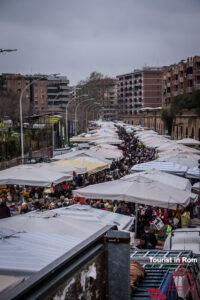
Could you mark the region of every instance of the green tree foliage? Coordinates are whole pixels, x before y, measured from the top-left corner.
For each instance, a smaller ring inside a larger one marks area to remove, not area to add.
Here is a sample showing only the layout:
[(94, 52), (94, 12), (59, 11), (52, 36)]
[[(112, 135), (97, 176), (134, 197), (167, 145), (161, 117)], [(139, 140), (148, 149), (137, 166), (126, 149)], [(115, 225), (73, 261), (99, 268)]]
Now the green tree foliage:
[(113, 79), (105, 76), (102, 74), (98, 72), (92, 72), (86, 80), (80, 81), (78, 85), (79, 91), (78, 95), (83, 95), (87, 94), (89, 97), (90, 98), (94, 98), (94, 101), (101, 103), (102, 103), (103, 106), (104, 100), (104, 94), (109, 86), (113, 84)]

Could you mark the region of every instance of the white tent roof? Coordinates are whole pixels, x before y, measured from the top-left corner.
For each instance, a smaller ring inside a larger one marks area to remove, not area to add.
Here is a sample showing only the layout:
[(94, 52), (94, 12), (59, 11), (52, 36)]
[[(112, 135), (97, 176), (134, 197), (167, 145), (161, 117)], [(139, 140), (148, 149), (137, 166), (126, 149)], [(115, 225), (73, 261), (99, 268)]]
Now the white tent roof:
[(156, 160), (160, 161), (173, 162), (182, 165), (187, 166), (189, 168), (194, 167), (198, 165), (199, 156), (194, 154), (180, 153), (182, 152), (176, 153), (168, 154), (168, 155), (164, 153)]
[(53, 183), (56, 184), (62, 183), (62, 182), (71, 180), (71, 176), (69, 175), (64, 175), (63, 173), (59, 173), (54, 171), (43, 170), (42, 168), (33, 167), (28, 165), (22, 165), (14, 167), (1, 171), (0, 172), (0, 185), (6, 185), (4, 184), (13, 185), (21, 185), (34, 186), (38, 186), (42, 187), (49, 186)]
[(200, 179), (200, 169), (198, 167), (197, 165), (197, 167), (189, 168), (187, 171), (186, 176), (187, 178)]
[(190, 138), (185, 138), (183, 139), (175, 141), (179, 144), (188, 145), (195, 145), (193, 146), (197, 145), (200, 145), (200, 141)]
[(120, 179), (129, 180), (133, 179), (136, 177), (137, 179), (138, 175), (141, 175), (143, 177), (151, 179), (153, 178), (154, 180), (171, 186), (181, 190), (191, 192), (192, 185), (188, 179), (178, 176), (170, 174), (157, 170), (149, 170), (151, 171), (147, 171), (140, 173), (136, 173), (124, 176)]
[(42, 163), (26, 165), (34, 168), (41, 169), (42, 169), (42, 172), (46, 171), (49, 172), (63, 173), (69, 175), (67, 176), (72, 176), (74, 171), (78, 174), (83, 174), (87, 173), (87, 169), (86, 168), (82, 168), (70, 166), (59, 165), (55, 163), (57, 162), (53, 162), (49, 163)]
[(102, 156), (106, 158), (107, 159), (115, 159), (117, 160), (123, 158), (123, 156), (122, 151), (117, 149), (114, 149), (110, 148), (112, 149), (96, 146), (94, 147), (92, 147), (91, 150), (92, 151), (97, 154), (96, 155), (97, 157)]
[(184, 176), (188, 168), (185, 166), (177, 164), (173, 162), (166, 162), (154, 160), (146, 163), (143, 163), (135, 165), (131, 168), (131, 172), (139, 172), (143, 171), (152, 170), (154, 169), (177, 175)]
[(138, 203), (148, 205), (163, 207), (167, 208), (176, 209), (178, 203), (186, 207), (190, 201), (190, 191), (183, 191), (173, 186), (171, 186), (153, 179), (148, 178), (142, 175), (142, 173), (129, 179), (122, 179), (116, 180), (109, 182), (91, 185), (81, 189), (74, 190), (73, 193), (75, 196), (79, 196), (84, 197), (90, 199), (101, 199), (125, 201)]
[(96, 145), (101, 144), (105, 144), (103, 143), (114, 145), (120, 145), (123, 141), (117, 138), (110, 137), (110, 138), (107, 137), (103, 138), (103, 137), (100, 139), (94, 140), (94, 142)]
[(57, 209), (49, 211), (39, 212), (35, 211), (30, 213), (0, 220), (0, 236), (7, 236), (6, 239), (0, 239), (0, 268), (6, 270), (14, 271), (35, 272), (43, 268), (64, 254), (107, 225), (116, 225), (120, 229), (125, 229), (130, 226), (133, 220), (131, 217), (97, 209), (86, 206), (74, 205), (69, 207)]
[(62, 154), (64, 155), (59, 155), (53, 158), (53, 160), (67, 160), (80, 157), (90, 157), (95, 158), (108, 164), (110, 164), (110, 161), (101, 153), (97, 153), (96, 151), (92, 150), (78, 150), (73, 152)]

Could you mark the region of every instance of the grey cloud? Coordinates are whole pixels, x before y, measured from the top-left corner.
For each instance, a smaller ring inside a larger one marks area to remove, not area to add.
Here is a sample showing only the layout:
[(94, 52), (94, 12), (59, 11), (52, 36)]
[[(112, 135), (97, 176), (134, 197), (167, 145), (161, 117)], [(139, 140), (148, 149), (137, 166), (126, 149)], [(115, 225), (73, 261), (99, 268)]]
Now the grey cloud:
[(200, 48), (199, 32), (200, 22), (200, 1), (194, 0), (93, 0), (0, 0), (0, 48), (19, 48), (18, 52), (0, 57), (0, 72), (20, 72), (25, 73), (36, 72), (49, 73), (60, 72), (67, 75), (72, 83), (85, 78), (91, 71), (96, 70), (112, 76), (141, 67), (145, 64), (154, 65), (163, 65), (173, 63), (189, 56), (197, 55)]

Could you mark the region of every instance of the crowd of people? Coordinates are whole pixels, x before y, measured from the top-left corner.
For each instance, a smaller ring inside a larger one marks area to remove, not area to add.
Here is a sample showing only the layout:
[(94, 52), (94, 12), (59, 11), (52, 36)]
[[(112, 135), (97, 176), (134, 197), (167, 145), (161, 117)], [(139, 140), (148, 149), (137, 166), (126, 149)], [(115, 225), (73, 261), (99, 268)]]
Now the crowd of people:
[[(85, 199), (80, 197), (72, 198), (72, 190), (89, 185), (118, 179), (130, 173), (131, 167), (135, 164), (150, 161), (156, 158), (156, 149), (145, 147), (133, 133), (127, 133), (123, 127), (118, 127), (118, 136), (123, 141), (119, 148), (123, 153), (123, 158), (112, 162), (109, 169), (93, 174), (78, 174), (74, 171), (72, 181), (47, 188), (38, 188), (34, 187), (26, 188), (18, 186), (12, 186), (8, 188), (4, 188), (5, 192), (0, 197), (0, 219), (17, 214), (23, 214), (33, 210), (42, 210), (53, 209), (63, 207), (77, 203), (90, 205), (95, 208), (101, 209), (116, 213), (132, 216), (134, 217), (137, 213), (137, 236), (140, 240), (139, 248), (154, 248), (158, 245), (161, 245), (166, 237), (174, 228), (181, 227), (187, 227), (190, 222), (190, 216), (195, 217), (194, 210), (192, 204), (186, 209), (179, 207), (174, 211), (167, 209), (153, 208), (153, 207), (141, 205), (136, 213), (135, 208), (135, 204), (122, 201), (98, 200)], [(10, 204), (8, 207), (6, 203)], [(132, 229), (135, 230), (134, 226)]]

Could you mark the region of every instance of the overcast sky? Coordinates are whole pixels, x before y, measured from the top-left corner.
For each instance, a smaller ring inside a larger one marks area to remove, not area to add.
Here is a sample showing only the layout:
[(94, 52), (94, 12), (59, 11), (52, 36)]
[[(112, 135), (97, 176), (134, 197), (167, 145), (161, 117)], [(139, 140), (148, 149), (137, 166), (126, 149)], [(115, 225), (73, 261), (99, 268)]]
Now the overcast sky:
[(136, 68), (140, 68), (146, 65), (162, 66), (173, 63), (194, 55), (200, 55), (200, 0), (0, 0), (0, 48), (17, 48), (19, 51), (4, 55), (0, 54), (0, 72), (37, 73), (60, 73), (68, 76), (71, 84), (75, 84), (80, 80), (85, 78), (93, 71), (99, 71), (106, 75), (115, 76), (119, 74), (129, 72)]

